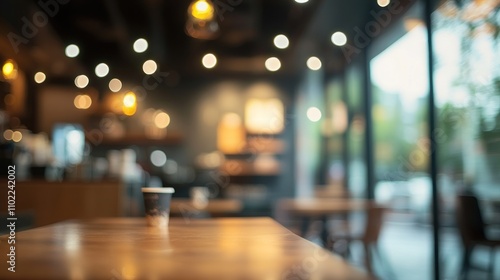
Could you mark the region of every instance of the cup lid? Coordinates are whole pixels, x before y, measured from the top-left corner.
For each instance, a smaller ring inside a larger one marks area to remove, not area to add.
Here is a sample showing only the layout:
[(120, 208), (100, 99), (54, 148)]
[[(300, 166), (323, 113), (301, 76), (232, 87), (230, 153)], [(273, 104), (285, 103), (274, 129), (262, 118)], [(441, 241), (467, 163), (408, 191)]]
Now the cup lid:
[(152, 188), (147, 187), (145, 188), (141, 188), (142, 192), (151, 193), (173, 193), (175, 192), (174, 188), (169, 187), (165, 188), (161, 187), (150, 187)]

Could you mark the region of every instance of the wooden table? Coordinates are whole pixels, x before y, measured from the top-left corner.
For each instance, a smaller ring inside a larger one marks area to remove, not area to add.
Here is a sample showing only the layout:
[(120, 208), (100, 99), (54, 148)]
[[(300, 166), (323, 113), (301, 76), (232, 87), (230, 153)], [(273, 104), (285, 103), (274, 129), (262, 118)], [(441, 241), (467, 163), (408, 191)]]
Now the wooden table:
[(232, 215), (238, 213), (242, 210), (243, 206), (240, 200), (232, 199), (210, 199), (206, 205), (194, 205), (191, 199), (174, 198), (171, 202), (170, 212), (174, 215), (181, 215), (185, 217), (196, 216), (202, 213), (206, 213), (212, 216), (223, 216)]
[(327, 223), (328, 216), (339, 214), (346, 214), (357, 211), (363, 211), (376, 204), (373, 200), (358, 199), (332, 198), (308, 198), (306, 199), (283, 199), (278, 202), (278, 208), (280, 211), (284, 211), (292, 215), (302, 219), (301, 232), (301, 236), (305, 236), (309, 228), (312, 219), (318, 219), (322, 221), (321, 236), (322, 241), (326, 244), (329, 233), (326, 223)]
[(84, 221), (74, 220), (16, 233), (16, 273), (7, 271), (7, 255), (8, 251), (7, 236), (0, 237), (0, 279), (249, 279), (340, 279), (345, 280), (370, 279), (367, 275), (314, 244), (297, 236), (269, 218), (236, 218), (193, 220), (188, 223), (181, 219), (171, 219), (169, 228), (160, 229), (147, 227), (144, 218), (109, 218)]

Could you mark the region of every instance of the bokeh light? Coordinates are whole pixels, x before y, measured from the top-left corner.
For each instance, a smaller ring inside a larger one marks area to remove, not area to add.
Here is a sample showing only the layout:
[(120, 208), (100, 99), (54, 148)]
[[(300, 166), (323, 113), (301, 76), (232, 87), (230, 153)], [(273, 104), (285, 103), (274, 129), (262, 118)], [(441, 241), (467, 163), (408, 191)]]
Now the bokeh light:
[(5, 79), (15, 79), (17, 76), (17, 67), (16, 62), (10, 59), (8, 59), (4, 64), (2, 68), (2, 73)]
[(217, 59), (215, 55), (211, 53), (207, 53), (209, 54), (204, 55), (202, 59), (202, 63), (204, 67), (209, 69), (215, 67), (215, 66), (217, 63)]
[(265, 62), (265, 65), (266, 69), (273, 72), (279, 70), (281, 67), (281, 63), (279, 59), (275, 57), (270, 57), (272, 58), (268, 58)]
[(389, 0), (377, 0), (377, 4), (381, 7), (385, 7), (389, 5), (391, 1)]
[(331, 39), (332, 43), (338, 46), (342, 46), (346, 44), (347, 42), (347, 38), (345, 34), (342, 32), (338, 31), (334, 33), (333, 33), (331, 37)]
[(308, 68), (314, 71), (319, 70), (322, 66), (322, 64), (320, 59), (314, 56), (313, 56), (308, 59), (306, 65), (307, 63)]
[(170, 123), (170, 116), (166, 113), (160, 110), (156, 112), (154, 118), (154, 123), (156, 127), (161, 128), (166, 128)]
[(20, 142), (21, 141), (23, 137), (21, 132), (19, 131), (14, 131), (12, 134), (12, 141), (16, 142)]
[(160, 167), (164, 166), (167, 161), (167, 157), (165, 153), (164, 152), (159, 150), (156, 150), (151, 153), (150, 158), (152, 164), (157, 167)]
[(97, 65), (95, 69), (95, 74), (99, 77), (104, 77), (109, 73), (109, 69), (108, 65), (104, 63), (101, 63)]
[(280, 49), (286, 49), (289, 45), (289, 40), (285, 35), (281, 34), (279, 34), (274, 38), (274, 42), (273, 40), (275, 46)]
[(122, 88), (122, 83), (119, 79), (115, 78), (114, 78), (110, 80), (109, 85), (108, 85), (110, 90), (113, 92), (117, 92), (121, 90)]
[(207, 21), (212, 20), (214, 15), (214, 9), (213, 5), (209, 2), (205, 0), (197, 0), (197, 1), (191, 4), (190, 9), (191, 16), (195, 18), (200, 20)]
[(89, 83), (89, 78), (85, 75), (80, 75), (75, 78), (75, 85), (79, 88), (85, 88)]
[(148, 42), (144, 38), (140, 38), (136, 40), (133, 45), (133, 50), (137, 53), (142, 53), (146, 51), (148, 47)]
[(148, 60), (144, 62), (142, 67), (143, 71), (145, 74), (150, 75), (156, 72), (157, 68), (157, 63), (153, 60)]
[(91, 104), (92, 104), (92, 100), (90, 96), (86, 94), (81, 94), (83, 95), (77, 95), (74, 100), (74, 104), (77, 109), (86, 109), (90, 108)]
[(316, 107), (309, 107), (307, 111), (307, 116), (310, 121), (315, 122), (319, 121), (321, 119), (322, 115), (321, 111)]
[(37, 72), (34, 76), (34, 80), (35, 82), (41, 84), (39, 83), (43, 83), (46, 79), (46, 75), (42, 72)]
[(78, 56), (80, 51), (78, 46), (74, 44), (69, 44), (65, 49), (65, 53), (67, 57), (73, 58), (77, 56)]
[(4, 131), (3, 135), (6, 141), (7, 140), (12, 140), (13, 132), (12, 130), (8, 129)]

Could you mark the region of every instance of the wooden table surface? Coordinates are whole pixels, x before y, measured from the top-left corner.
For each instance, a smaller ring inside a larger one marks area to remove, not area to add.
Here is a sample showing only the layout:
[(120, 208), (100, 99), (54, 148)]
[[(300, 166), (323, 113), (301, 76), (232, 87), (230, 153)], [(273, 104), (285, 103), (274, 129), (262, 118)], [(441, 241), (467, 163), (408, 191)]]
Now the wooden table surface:
[(300, 216), (318, 216), (347, 213), (357, 211), (364, 210), (371, 206), (372, 206), (376, 203), (370, 200), (360, 199), (332, 198), (310, 198), (306, 199), (283, 199), (278, 202), (278, 209)]
[(8, 249), (7, 236), (0, 237), (0, 260), (2, 264), (0, 279), (256, 279), (260, 280), (285, 279), (370, 279), (367, 275), (314, 244), (297, 236), (269, 218), (234, 218), (185, 221), (181, 219), (171, 219), (168, 229), (147, 228), (144, 218), (108, 218), (84, 221), (74, 220), (16, 233), (16, 273), (8, 272), (6, 262)]
[(189, 216), (190, 213), (196, 214), (196, 212), (208, 212), (209, 214), (218, 216), (219, 215), (232, 214), (237, 213), (241, 211), (243, 207), (241, 201), (234, 199), (210, 199), (206, 205), (202, 203), (194, 204), (191, 199), (173, 198), (171, 202), (170, 210), (172, 214), (186, 214)]

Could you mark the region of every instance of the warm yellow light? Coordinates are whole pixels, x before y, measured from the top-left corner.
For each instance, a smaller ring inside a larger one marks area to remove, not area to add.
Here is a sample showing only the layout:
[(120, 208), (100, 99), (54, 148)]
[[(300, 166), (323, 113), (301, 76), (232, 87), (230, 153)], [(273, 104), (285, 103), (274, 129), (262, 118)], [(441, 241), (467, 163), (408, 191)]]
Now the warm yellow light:
[(91, 104), (92, 104), (92, 100), (90, 96), (86, 94), (82, 94), (84, 95), (77, 95), (74, 100), (74, 104), (77, 109), (86, 109), (90, 108)]
[(136, 113), (137, 107), (136, 96), (134, 92), (128, 92), (123, 98), (123, 103), (122, 110), (125, 115), (130, 116), (134, 115)]
[(333, 113), (332, 120), (331, 124), (332, 124), (333, 131), (336, 133), (343, 133), (347, 129), (348, 123), (348, 111), (346, 106), (342, 101), (331, 106), (331, 110)]
[(22, 139), (22, 133), (19, 131), (14, 131), (12, 135), (12, 140), (15, 142), (20, 142)]
[(131, 92), (129, 92), (124, 96), (123, 101), (123, 106), (126, 107), (131, 108), (136, 106), (136, 97), (135, 93)]
[(135, 102), (134, 105), (130, 107), (123, 106), (122, 109), (123, 113), (128, 116), (131, 116), (135, 114), (137, 109)]
[(5, 79), (15, 79), (17, 76), (17, 71), (16, 66), (14, 61), (9, 59), (9, 60), (6, 61), (2, 68), (2, 72)]
[(4, 75), (8, 76), (9, 75), (13, 72), (14, 68), (14, 66), (12, 62), (11, 61), (7, 61), (4, 65), (2, 69)]
[(284, 108), (283, 104), (279, 99), (273, 98), (269, 99), (251, 98), (245, 103), (245, 126), (248, 132), (253, 133), (273, 134), (281, 132), (284, 127)]
[(162, 111), (160, 111), (156, 113), (154, 119), (155, 126), (156, 126), (159, 128), (166, 128), (170, 123), (170, 116), (166, 113)]
[(12, 130), (8, 129), (4, 131), (3, 135), (6, 141), (7, 140), (12, 140), (13, 132)]
[(80, 109), (80, 101), (81, 95), (77, 95), (74, 99), (74, 106), (78, 109)]
[(206, 0), (199, 0), (191, 4), (190, 11), (191, 15), (196, 19), (208, 21), (213, 19), (214, 13), (214, 8), (212, 4)]
[(223, 116), (218, 125), (217, 132), (217, 146), (220, 151), (230, 154), (235, 153), (240, 153), (246, 145), (246, 136), (244, 126), (243, 128), (241, 117), (235, 113), (227, 113), (223, 115)]

